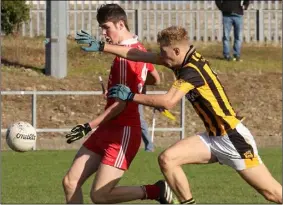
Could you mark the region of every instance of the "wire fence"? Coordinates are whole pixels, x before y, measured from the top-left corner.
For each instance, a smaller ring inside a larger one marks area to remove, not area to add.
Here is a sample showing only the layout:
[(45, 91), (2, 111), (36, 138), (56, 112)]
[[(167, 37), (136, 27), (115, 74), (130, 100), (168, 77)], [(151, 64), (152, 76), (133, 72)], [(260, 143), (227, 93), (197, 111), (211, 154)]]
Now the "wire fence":
[[(171, 25), (180, 25), (186, 28), (189, 32), (191, 41), (221, 41), (222, 37), (222, 14), (217, 8), (214, 1), (70, 1), (65, 3), (67, 4), (67, 14), (66, 18), (67, 24), (67, 35), (73, 36), (77, 30), (84, 29), (90, 31), (95, 36), (99, 38), (100, 34), (100, 30), (96, 20), (96, 11), (99, 6), (104, 3), (118, 3), (127, 11), (129, 26), (132, 31), (137, 33), (140, 39), (150, 42), (156, 42), (156, 36), (157, 32)], [(244, 15), (243, 41), (247, 42), (271, 42), (280, 43), (282, 38), (282, 1), (251, 1), (249, 8)], [(45, 1), (26, 1), (30, 6), (30, 21), (22, 25), (22, 35), (31, 37), (38, 36), (45, 36), (46, 28), (46, 14), (45, 16), (46, 6)]]

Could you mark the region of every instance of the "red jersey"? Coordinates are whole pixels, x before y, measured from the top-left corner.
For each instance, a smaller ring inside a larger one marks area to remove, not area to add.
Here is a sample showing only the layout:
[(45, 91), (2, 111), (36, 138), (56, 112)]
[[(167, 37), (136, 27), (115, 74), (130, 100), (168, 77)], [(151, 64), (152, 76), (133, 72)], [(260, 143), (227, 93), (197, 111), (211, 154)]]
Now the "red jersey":
[[(152, 72), (154, 69), (153, 65), (148, 63), (131, 61), (117, 56), (116, 57), (113, 62), (110, 73), (108, 83), (108, 89), (117, 84), (123, 84), (129, 87), (133, 93), (141, 93), (146, 77), (148, 71)], [(118, 115), (109, 121), (109, 122), (117, 124), (124, 126), (140, 126), (140, 118), (138, 110), (138, 104), (134, 102), (127, 102), (125, 109)], [(146, 51), (143, 45), (137, 40), (137, 35), (134, 38), (126, 40), (120, 43), (120, 45), (127, 46), (133, 48), (137, 48), (141, 50)], [(105, 108), (106, 109), (116, 101), (111, 98), (107, 98), (107, 104)]]

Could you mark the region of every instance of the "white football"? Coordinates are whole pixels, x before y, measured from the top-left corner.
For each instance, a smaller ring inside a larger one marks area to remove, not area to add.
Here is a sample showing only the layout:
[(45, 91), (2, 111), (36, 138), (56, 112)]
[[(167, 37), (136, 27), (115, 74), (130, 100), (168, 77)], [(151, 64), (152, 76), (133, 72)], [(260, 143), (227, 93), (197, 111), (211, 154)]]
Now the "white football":
[(20, 122), (16, 122), (9, 126), (7, 130), (6, 137), (6, 141), (9, 147), (13, 150), (19, 152), (25, 152), (33, 149), (36, 143), (37, 136), (35, 128), (30, 124), (26, 122), (22, 121), (18, 121)]

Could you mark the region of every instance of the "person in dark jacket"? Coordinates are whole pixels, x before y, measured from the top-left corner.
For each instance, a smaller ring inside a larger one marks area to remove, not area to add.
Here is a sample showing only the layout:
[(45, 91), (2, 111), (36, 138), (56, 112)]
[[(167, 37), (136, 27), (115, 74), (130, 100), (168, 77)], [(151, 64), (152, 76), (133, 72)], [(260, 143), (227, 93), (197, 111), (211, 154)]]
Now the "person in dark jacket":
[[(249, 1), (247, 0), (240, 1), (226, 0), (215, 0), (216, 4), (219, 10), (222, 12), (223, 16), (223, 54), (225, 59), (229, 61), (233, 60), (234, 61), (242, 61), (240, 57), (241, 46), (242, 40), (243, 15), (245, 13), (242, 11), (247, 10), (247, 9), (249, 5)], [(231, 57), (230, 52), (230, 32), (233, 25), (234, 29), (234, 36), (233, 53), (233, 57)]]

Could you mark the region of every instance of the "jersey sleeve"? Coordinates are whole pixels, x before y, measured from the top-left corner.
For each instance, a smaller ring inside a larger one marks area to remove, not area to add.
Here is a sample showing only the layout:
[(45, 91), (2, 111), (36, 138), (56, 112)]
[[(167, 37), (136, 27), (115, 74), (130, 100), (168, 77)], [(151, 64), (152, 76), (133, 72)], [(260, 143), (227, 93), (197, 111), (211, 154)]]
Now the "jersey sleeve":
[(195, 69), (191, 67), (186, 67), (179, 70), (178, 80), (175, 81), (172, 86), (173, 87), (186, 93), (195, 88), (197, 88), (204, 85), (205, 83), (204, 79), (203, 78), (199, 72)]

